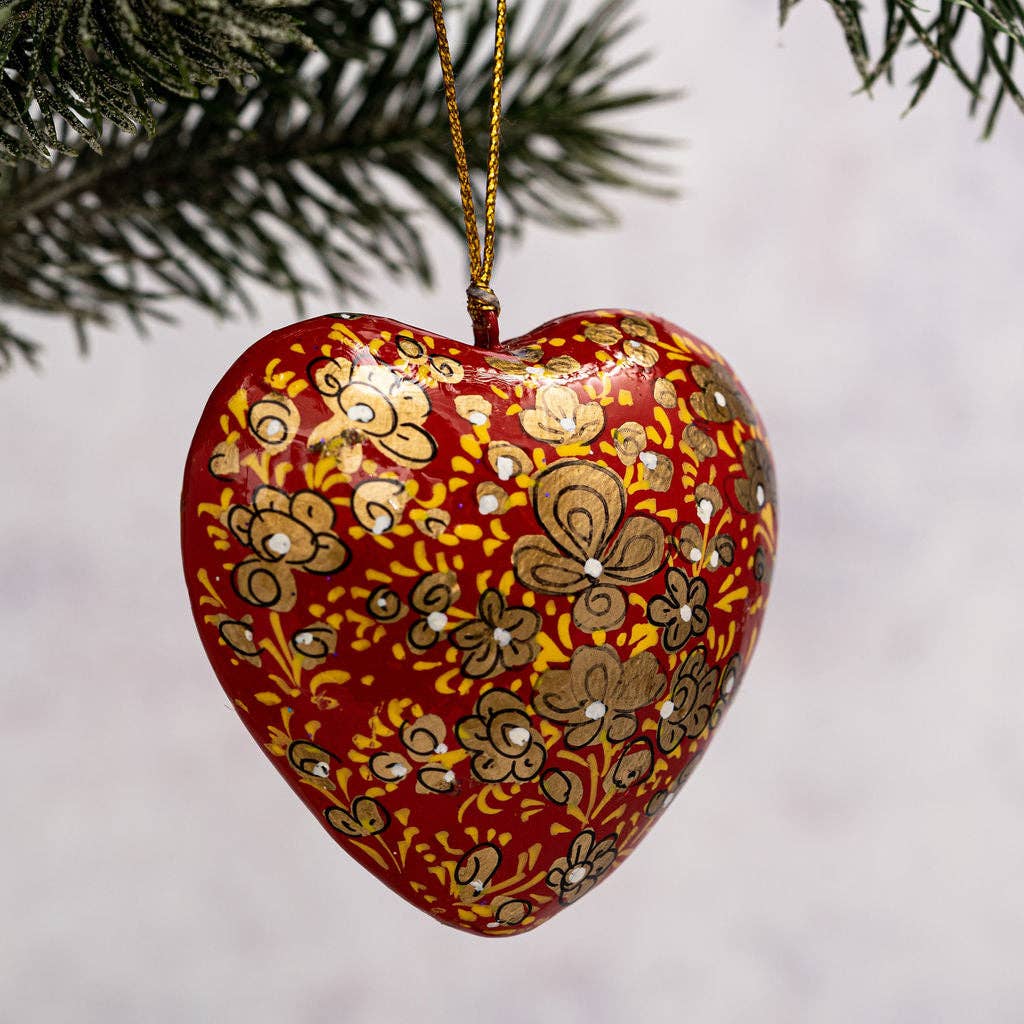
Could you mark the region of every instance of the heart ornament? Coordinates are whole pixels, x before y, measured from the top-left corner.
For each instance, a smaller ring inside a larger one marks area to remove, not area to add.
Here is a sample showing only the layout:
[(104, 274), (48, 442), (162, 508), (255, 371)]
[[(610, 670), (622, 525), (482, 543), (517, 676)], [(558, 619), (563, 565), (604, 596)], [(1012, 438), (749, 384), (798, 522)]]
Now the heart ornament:
[(197, 627), (213, 668), (245, 727), (338, 845), (401, 896), (445, 924), (493, 937), (530, 930), (589, 892), (627, 858), (693, 771), (735, 696), (759, 635), (777, 542), (774, 472), (762, 424), (741, 384), (713, 348), (653, 315), (601, 310), (566, 316), (489, 352), (372, 315), (322, 316), (270, 333), (244, 353), (212, 391), (188, 456), (181, 503), (184, 570)]

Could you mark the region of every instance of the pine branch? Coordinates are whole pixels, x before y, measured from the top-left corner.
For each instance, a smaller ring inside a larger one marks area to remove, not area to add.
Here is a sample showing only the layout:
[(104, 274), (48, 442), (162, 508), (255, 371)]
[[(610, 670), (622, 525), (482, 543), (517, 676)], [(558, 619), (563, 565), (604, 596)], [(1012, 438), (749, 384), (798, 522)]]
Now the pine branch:
[[(447, 124), (442, 105), (432, 24), (427, 6), (354, 0), (341, 20), (336, 5), (323, 0), (309, 7), (304, 27), (318, 49), (312, 56), (296, 43), (275, 48), (272, 56), (281, 69), (242, 94), (223, 82), (196, 102), (171, 98), (159, 110), (153, 137), (108, 129), (101, 154), (82, 147), (47, 171), (25, 162), (9, 169), (0, 191), (0, 295), (20, 306), (70, 316), (84, 342), (86, 329), (124, 313), (142, 330), (148, 321), (168, 317), (167, 300), (184, 297), (221, 316), (250, 305), (253, 281), (293, 295), (298, 309), (313, 285), (300, 273), (301, 249), (313, 255), (332, 285), (333, 301), (362, 294), (370, 266), (428, 283), (431, 274), (425, 237), (439, 219), (462, 232)], [(660, 142), (608, 126), (603, 116), (666, 98), (666, 94), (627, 90), (620, 81), (639, 58), (621, 59), (620, 43), (630, 28), (627, 0), (607, 0), (571, 24), (567, 0), (550, 0), (532, 26), (512, 16), (507, 64), (501, 193), (502, 229), (506, 235), (531, 220), (580, 228), (610, 219), (600, 193), (606, 186), (655, 188), (649, 151)], [(488, 0), (467, 3), (456, 59), (470, 160), (477, 169), (485, 165), (493, 6)]]
[(244, 77), (275, 64), (267, 47), (288, 42), (300, 44), (305, 40), (294, 20), (281, 12), (282, 7), (302, 7), (310, 0), (203, 0), (192, 4), (175, 0), (0, 0), (0, 56), (4, 64), (0, 85), (0, 163), (12, 164), (23, 158), (47, 166), (55, 151), (67, 154), (75, 149), (67, 140), (69, 133), (99, 152), (104, 125), (110, 123), (127, 132), (155, 130), (150, 104), (172, 96), (197, 97), (200, 88), (226, 79), (239, 88)]
[[(878, 81), (894, 82), (896, 58), (908, 50), (923, 52), (923, 64), (912, 79), (913, 90), (907, 111), (918, 105), (941, 67), (953, 74), (969, 94), (969, 111), (972, 116), (987, 105), (983, 136), (990, 137), (1007, 97), (1024, 113), (1023, 86), (1013, 64), (1024, 45), (1024, 6), (1016, 0), (935, 0), (927, 12), (917, 0), (878, 0), (884, 4), (885, 24), (875, 57), (862, 18), (864, 0), (827, 0), (840, 23), (864, 89), (869, 92)], [(780, 22), (784, 24), (789, 14), (800, 0), (780, 0)]]

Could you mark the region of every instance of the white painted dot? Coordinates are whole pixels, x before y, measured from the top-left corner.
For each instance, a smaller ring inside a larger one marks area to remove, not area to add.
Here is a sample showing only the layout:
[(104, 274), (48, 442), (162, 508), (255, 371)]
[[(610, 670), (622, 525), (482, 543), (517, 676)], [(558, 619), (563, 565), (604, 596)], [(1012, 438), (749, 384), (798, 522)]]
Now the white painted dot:
[(719, 554), (717, 550), (713, 550), (710, 557), (709, 562), (711, 568), (717, 568), (720, 562), (720, 558)]
[(701, 550), (697, 547), (692, 547), (689, 553), (689, 557), (692, 562), (697, 562), (701, 560), (702, 554)]
[(298, 645), (305, 645), (310, 644), (313, 640), (313, 635), (309, 632), (303, 632), (296, 635), (295, 642)]
[(653, 471), (657, 466), (658, 461), (656, 453), (644, 451), (640, 453), (639, 458), (641, 462), (648, 470)]
[(454, 771), (450, 770), (445, 773), (443, 777), (444, 782), (450, 785), (455, 782), (456, 778)]
[(358, 422), (369, 422), (375, 417), (371, 407), (363, 403), (359, 403), (348, 409), (346, 413), (349, 419)]
[(437, 744), (434, 748), (434, 753), (439, 755), (447, 753), (448, 749), (447, 745), (442, 742)]
[(406, 766), (399, 762), (395, 762), (388, 766), (388, 769), (394, 778), (403, 778), (408, 772)]
[(758, 506), (761, 507), (765, 504), (766, 496), (763, 486), (759, 484), (756, 489), (756, 498)]
[(271, 419), (264, 424), (264, 432), (268, 438), (273, 438), (279, 436), (284, 432), (284, 424), (279, 419)]
[(714, 512), (713, 504), (709, 499), (705, 498), (698, 501), (696, 508), (698, 517), (706, 526), (709, 522)]
[(509, 480), (515, 474), (515, 465), (512, 459), (507, 456), (499, 456), (496, 460), (496, 471), (500, 480), (505, 481)]
[(691, 622), (693, 615), (693, 609), (687, 604), (685, 604), (680, 607), (679, 614), (680, 619), (684, 622)]
[(485, 494), (480, 499), (478, 505), (478, 509), (481, 514), (493, 514), (499, 509), (500, 505), (498, 497), (492, 494)]
[(480, 426), (486, 424), (487, 418), (485, 414), (479, 411), (473, 411), (467, 416), (470, 423), (476, 426)]
[(430, 613), (426, 619), (427, 624), (430, 629), (436, 632), (440, 632), (444, 629), (448, 622), (448, 617), (445, 613), (438, 611)]
[(576, 431), (576, 423), (573, 417), (564, 417), (559, 420), (559, 424), (564, 431), (571, 432)]
[(515, 727), (509, 730), (507, 735), (510, 742), (516, 746), (524, 746), (530, 742), (531, 738), (531, 733), (526, 727)]
[(390, 516), (386, 514), (381, 514), (376, 517), (371, 532), (375, 535), (380, 535), (392, 525), (392, 520)]
[(722, 684), (722, 692), (723, 696), (728, 697), (731, 693), (735, 684), (735, 676), (731, 673)]
[(479, 893), (484, 889), (484, 884), (480, 879), (475, 879), (470, 882), (470, 886), (475, 892)]
[(329, 766), (326, 762), (320, 761), (315, 764), (311, 771), (312, 775), (322, 778), (328, 777), (330, 770)]
[(675, 705), (671, 700), (667, 700), (661, 705), (660, 712), (660, 717), (663, 719), (667, 719), (675, 712)]
[(588, 705), (584, 712), (587, 719), (594, 721), (601, 719), (605, 715), (607, 708), (603, 702), (599, 701), (594, 701)]
[(377, 602), (377, 606), (382, 609), (388, 607), (388, 602), (387, 598), (382, 596), (378, 598)]
[(291, 540), (285, 533), (275, 533), (269, 537), (266, 543), (266, 547), (272, 552), (281, 556), (285, 555), (290, 551), (291, 545)]
[(594, 579), (598, 579), (601, 575), (603, 571), (603, 565), (595, 558), (588, 558), (583, 567), (584, 573)]
[(512, 642), (512, 636), (510, 632), (503, 628), (499, 627), (494, 629), (493, 634), (493, 638), (500, 648), (505, 648)]
[(566, 882), (570, 885), (577, 885), (585, 879), (589, 871), (586, 866), (579, 865), (572, 868), (566, 873), (565, 878)]
[(714, 400), (716, 404), (720, 407), (724, 408), (726, 406), (727, 402), (726, 398), (722, 392), (716, 391), (714, 394)]
[(243, 634), (245, 640), (249, 642), (253, 641), (253, 635), (252, 630), (246, 629)]

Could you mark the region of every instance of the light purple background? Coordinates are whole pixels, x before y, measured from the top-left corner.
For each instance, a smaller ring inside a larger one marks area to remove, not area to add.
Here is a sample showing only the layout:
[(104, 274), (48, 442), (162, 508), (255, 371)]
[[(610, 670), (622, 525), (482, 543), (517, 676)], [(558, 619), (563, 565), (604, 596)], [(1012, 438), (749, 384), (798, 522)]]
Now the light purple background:
[[(717, 345), (743, 376), (769, 426), (781, 481), (781, 554), (765, 633), (739, 703), (685, 794), (612, 881), (537, 933), (489, 943), (443, 929), (390, 894), (338, 850), (242, 731), (204, 659), (189, 613), (179, 566), (177, 505), (182, 461), (207, 393), (236, 354), (263, 333), (294, 319), (284, 299), (266, 295), (260, 319), (219, 325), (191, 311), (141, 344), (129, 332), (97, 337), (94, 356), (80, 362), (61, 323), (36, 324), (50, 344), (47, 372), (0, 380), (5, 440), (0, 555), (3, 684), (0, 693), (0, 1021), (448, 1024), (453, 1022), (788, 1021), (1018, 1021), (1024, 1018), (1024, 778), (1020, 522), (1024, 492), (1021, 186), (1024, 122), (1009, 106), (994, 143), (979, 144), (959, 89), (943, 81), (912, 117), (899, 119), (906, 92), (850, 99), (856, 81), (826, 3), (807, 0), (781, 36), (766, 0), (640, 2), (655, 57), (637, 81), (689, 89), (685, 102), (645, 113), (642, 127), (688, 138), (678, 155), (685, 201), (619, 197), (620, 229), (577, 237), (535, 229), (501, 256), (496, 280), (512, 333), (566, 311), (617, 304), (658, 311)], [(444, 234), (434, 246), (442, 280), (435, 294), (376, 280), (374, 309), (438, 331), (463, 335), (461, 252)]]

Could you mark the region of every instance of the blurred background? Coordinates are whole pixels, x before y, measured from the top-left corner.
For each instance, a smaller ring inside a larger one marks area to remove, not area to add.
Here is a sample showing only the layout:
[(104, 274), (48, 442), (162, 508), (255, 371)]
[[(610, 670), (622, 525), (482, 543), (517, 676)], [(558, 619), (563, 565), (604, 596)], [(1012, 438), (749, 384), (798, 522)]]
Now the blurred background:
[[(42, 322), (47, 367), (2, 377), (5, 499), (0, 512), (0, 774), (0, 1021), (404, 1023), (674, 1021), (1022, 1021), (1021, 933), (1024, 928), (1024, 689), (1020, 655), (1023, 555), (1013, 533), (1024, 511), (1021, 282), (1024, 237), (1017, 214), (1024, 153), (1024, 119), (1008, 108), (992, 142), (981, 144), (958, 85), (940, 81), (913, 115), (901, 120), (906, 89), (852, 98), (856, 75), (827, 4), (803, 3), (780, 34), (773, 4), (746, 0), (637, 3), (653, 55), (634, 81), (688, 90), (683, 102), (646, 110), (634, 126), (687, 139), (672, 155), (685, 196), (673, 201), (618, 195), (619, 228), (576, 236), (534, 228), (501, 252), (496, 277), (506, 335), (575, 309), (620, 305), (659, 312), (714, 344), (742, 375), (770, 429), (781, 485), (781, 547), (766, 627), (739, 704), (683, 795), (613, 881), (534, 934), (490, 943), (442, 928), (392, 895), (339, 851), (242, 730), (205, 660), (189, 612), (178, 557), (178, 497), (184, 456), (208, 392), (242, 349), (295, 317), (286, 298), (263, 292), (259, 318), (222, 323), (189, 310), (145, 341), (99, 332), (85, 361), (60, 323)], [(435, 235), (436, 291), (375, 281), (373, 310), (454, 336), (465, 336), (463, 251), (440, 227)]]

